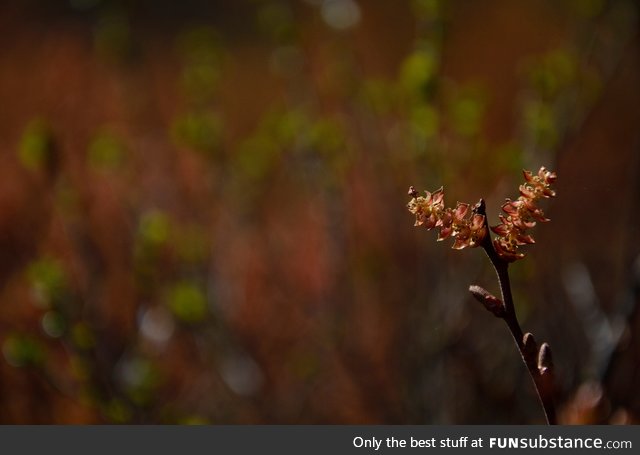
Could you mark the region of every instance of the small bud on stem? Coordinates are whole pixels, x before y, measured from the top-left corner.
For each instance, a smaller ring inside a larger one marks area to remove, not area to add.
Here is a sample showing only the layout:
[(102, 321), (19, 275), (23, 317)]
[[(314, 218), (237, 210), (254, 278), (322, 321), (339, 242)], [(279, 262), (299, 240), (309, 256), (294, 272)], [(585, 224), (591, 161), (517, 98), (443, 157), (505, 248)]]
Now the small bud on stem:
[(485, 306), (486, 309), (497, 317), (503, 318), (505, 313), (504, 306), (503, 302), (499, 299), (490, 293), (485, 289), (479, 286), (475, 285), (471, 285), (469, 288), (469, 292), (481, 303)]
[(545, 342), (541, 345), (538, 356), (538, 369), (541, 375), (552, 373), (553, 365), (551, 349), (548, 343)]

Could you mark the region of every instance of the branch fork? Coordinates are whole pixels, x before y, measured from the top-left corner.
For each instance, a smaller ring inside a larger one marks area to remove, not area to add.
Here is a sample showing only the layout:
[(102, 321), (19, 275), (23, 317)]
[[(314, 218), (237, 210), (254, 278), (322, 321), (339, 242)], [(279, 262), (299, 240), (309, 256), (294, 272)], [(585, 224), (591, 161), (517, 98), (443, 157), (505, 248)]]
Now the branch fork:
[[(521, 356), (533, 382), (548, 424), (553, 425), (557, 424), (556, 412), (553, 400), (553, 382), (554, 370), (551, 349), (548, 343), (544, 342), (539, 347), (532, 333), (523, 333), (515, 311), (508, 272), (509, 263), (500, 257), (496, 251), (488, 233), (480, 245), (488, 256), (496, 272), (501, 290), (502, 299), (498, 298), (482, 287), (477, 285), (470, 285), (469, 291), (475, 299), (482, 303), (485, 308), (496, 317), (505, 321), (520, 352)], [(486, 216), (485, 202), (481, 199), (474, 207), (474, 212)]]

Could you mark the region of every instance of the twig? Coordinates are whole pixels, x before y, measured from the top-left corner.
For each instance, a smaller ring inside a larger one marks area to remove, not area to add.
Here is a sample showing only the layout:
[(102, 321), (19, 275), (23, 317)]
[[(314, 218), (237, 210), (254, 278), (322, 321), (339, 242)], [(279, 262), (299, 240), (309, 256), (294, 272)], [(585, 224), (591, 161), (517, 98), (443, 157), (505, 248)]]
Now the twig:
[[(555, 407), (553, 400), (553, 367), (550, 346), (544, 342), (539, 348), (532, 334), (528, 333), (524, 334), (522, 330), (515, 311), (508, 272), (509, 263), (501, 258), (495, 250), (489, 233), (487, 233), (480, 246), (484, 249), (496, 272), (498, 278), (502, 300), (497, 298), (480, 286), (474, 285), (470, 286), (469, 290), (473, 296), (483, 304), (485, 308), (497, 317), (504, 320), (508, 327), (519, 350), (522, 358), (533, 381), (539, 399), (544, 411), (547, 423), (553, 425), (557, 424)], [(474, 208), (475, 213), (486, 216), (486, 209), (485, 202), (481, 199)]]

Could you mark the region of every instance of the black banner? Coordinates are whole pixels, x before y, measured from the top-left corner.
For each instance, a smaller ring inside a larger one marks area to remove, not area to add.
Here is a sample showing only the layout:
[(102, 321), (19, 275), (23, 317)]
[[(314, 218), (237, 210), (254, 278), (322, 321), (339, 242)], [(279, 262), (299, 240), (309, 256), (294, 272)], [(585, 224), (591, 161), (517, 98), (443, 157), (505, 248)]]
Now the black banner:
[(84, 426), (0, 426), (0, 439), (6, 453), (35, 454), (57, 453), (72, 454), (104, 454), (115, 455), (128, 453), (151, 454), (247, 454), (262, 453), (287, 454), (386, 454), (459, 453), (479, 454), (490, 453), (596, 453), (605, 452), (636, 453), (640, 447), (640, 426), (383, 426)]

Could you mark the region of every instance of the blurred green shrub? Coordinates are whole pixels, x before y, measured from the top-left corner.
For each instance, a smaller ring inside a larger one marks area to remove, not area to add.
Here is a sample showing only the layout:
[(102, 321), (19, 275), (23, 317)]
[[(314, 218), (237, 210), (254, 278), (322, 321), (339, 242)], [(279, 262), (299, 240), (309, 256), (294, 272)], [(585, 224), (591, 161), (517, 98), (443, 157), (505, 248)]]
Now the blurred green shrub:
[(168, 307), (177, 319), (185, 323), (196, 323), (204, 320), (208, 312), (206, 297), (200, 288), (191, 282), (184, 281), (175, 284), (169, 289), (166, 302)]
[(119, 63), (124, 61), (132, 55), (133, 49), (133, 45), (132, 32), (127, 11), (120, 5), (113, 6), (108, 4), (101, 12), (98, 20), (94, 28), (94, 44), (97, 54), (107, 61)]
[(89, 148), (88, 155), (90, 165), (94, 168), (100, 170), (115, 170), (119, 169), (125, 160), (126, 152), (126, 148), (122, 140), (117, 135), (104, 128), (94, 136)]
[(52, 158), (52, 136), (48, 124), (42, 119), (34, 119), (26, 126), (21, 139), (19, 149), (19, 159), (22, 165), (28, 169), (33, 170), (44, 169)]
[(176, 143), (203, 153), (209, 157), (213, 157), (221, 141), (222, 122), (220, 117), (217, 113), (210, 110), (202, 111), (190, 111), (176, 118), (172, 127), (172, 134)]
[(6, 337), (3, 344), (2, 349), (6, 361), (11, 365), (16, 367), (39, 366), (45, 361), (45, 352), (44, 347), (41, 342), (34, 337), (26, 334), (14, 333)]
[(35, 297), (35, 302), (44, 308), (48, 308), (60, 302), (67, 287), (67, 282), (64, 271), (60, 263), (55, 259), (48, 257), (43, 257), (30, 264), (27, 268), (27, 275), (30, 285)]
[(41, 325), (43, 330), (46, 334), (52, 338), (58, 338), (62, 336), (65, 332), (67, 323), (65, 319), (60, 312), (56, 311), (47, 311), (43, 316), (41, 320)]

